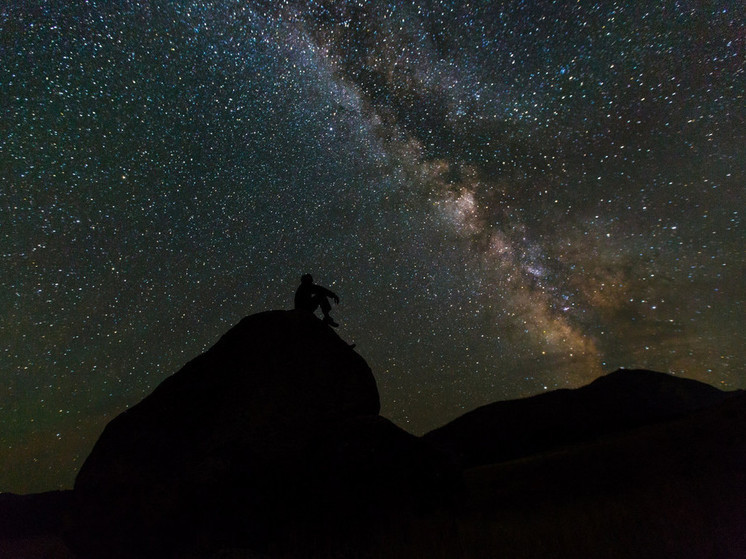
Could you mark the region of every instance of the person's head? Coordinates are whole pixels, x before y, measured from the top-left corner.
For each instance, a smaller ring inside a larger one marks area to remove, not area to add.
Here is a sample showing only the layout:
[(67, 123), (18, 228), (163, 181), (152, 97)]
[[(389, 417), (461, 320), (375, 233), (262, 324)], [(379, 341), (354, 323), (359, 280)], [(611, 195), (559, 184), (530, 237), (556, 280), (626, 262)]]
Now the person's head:
[(313, 279), (311, 274), (304, 274), (301, 278), (301, 283), (304, 284), (311, 284), (313, 283)]

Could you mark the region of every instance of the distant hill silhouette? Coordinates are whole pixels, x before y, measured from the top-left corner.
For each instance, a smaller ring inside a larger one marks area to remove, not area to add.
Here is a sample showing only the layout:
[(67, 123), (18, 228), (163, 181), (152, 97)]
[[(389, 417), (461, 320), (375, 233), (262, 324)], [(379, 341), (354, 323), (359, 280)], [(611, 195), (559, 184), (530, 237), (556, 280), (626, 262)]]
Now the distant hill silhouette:
[[(64, 524), (69, 521), (69, 515), (72, 504), (72, 491), (51, 491), (43, 493), (27, 495), (19, 495), (8, 493), (0, 493), (0, 539), (11, 537), (28, 537), (47, 532), (52, 533), (58, 532), (64, 529)], [(5, 557), (1, 552), (0, 557)]]
[(562, 389), (523, 399), (497, 402), (480, 407), (423, 436), (427, 442), (452, 454), (466, 467), (496, 463), (592, 440), (617, 432), (670, 419), (720, 402), (732, 395), (706, 384), (653, 371), (620, 369), (578, 389)]
[(470, 496), (466, 510), (458, 519), (480, 536), (469, 543), (465, 557), (517, 557), (573, 559), (579, 557), (614, 559), (703, 559), (744, 559), (746, 553), (746, 391), (731, 392), (719, 403), (663, 421), (521, 459), (471, 468), (465, 474)]

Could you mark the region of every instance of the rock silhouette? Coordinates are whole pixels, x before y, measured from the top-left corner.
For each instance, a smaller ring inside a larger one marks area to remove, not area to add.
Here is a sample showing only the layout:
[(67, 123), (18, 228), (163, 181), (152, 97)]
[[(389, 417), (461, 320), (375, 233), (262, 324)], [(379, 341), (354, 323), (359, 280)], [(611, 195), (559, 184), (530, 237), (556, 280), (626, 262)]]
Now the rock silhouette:
[(230, 544), (260, 545), (276, 536), (298, 516), (320, 516), (344, 509), (352, 511), (362, 495), (369, 504), (431, 491), (421, 486), (426, 479), (437, 480), (440, 456), (417, 439), (378, 415), (380, 404), (375, 380), (365, 361), (317, 317), (303, 310), (265, 312), (245, 318), (207, 351), (167, 379), (148, 397), (113, 420), (106, 428), (78, 474), (74, 491), (80, 505), (80, 521), (71, 545), (84, 557), (112, 556), (112, 546), (123, 557), (155, 557), (185, 546), (206, 551)]

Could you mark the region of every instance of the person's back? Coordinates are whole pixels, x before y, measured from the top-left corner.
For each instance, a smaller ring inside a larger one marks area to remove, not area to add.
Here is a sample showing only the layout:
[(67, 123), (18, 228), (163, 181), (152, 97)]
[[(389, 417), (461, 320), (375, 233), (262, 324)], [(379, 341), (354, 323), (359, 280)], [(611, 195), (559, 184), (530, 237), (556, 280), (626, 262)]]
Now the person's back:
[(315, 311), (314, 300), (313, 302), (314, 285), (310, 282), (306, 282), (302, 281), (295, 293), (294, 302), (295, 309), (305, 310), (311, 312)]

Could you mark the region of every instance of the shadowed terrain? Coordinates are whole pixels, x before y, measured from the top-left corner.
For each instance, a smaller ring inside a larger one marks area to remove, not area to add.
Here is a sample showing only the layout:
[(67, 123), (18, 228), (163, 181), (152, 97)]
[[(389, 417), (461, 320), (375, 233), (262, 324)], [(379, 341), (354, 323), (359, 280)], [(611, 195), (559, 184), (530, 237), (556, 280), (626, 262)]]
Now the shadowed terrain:
[(483, 406), (456, 419), (448, 424), (425, 435), (425, 440), (454, 454), (467, 467), (500, 462), (599, 438), (609, 434), (677, 417), (722, 401), (730, 395), (704, 383), (646, 370), (626, 370), (622, 369), (596, 380), (587, 386), (572, 390), (563, 389), (520, 400), (497, 402)]
[(746, 543), (746, 394), (723, 392), (702, 383), (650, 371), (620, 370), (583, 387), (483, 406), (422, 437), (413, 436), (379, 415), (380, 403), (374, 375), (363, 359), (325, 323), (305, 311), (272, 311), (246, 317), (208, 350), (163, 382), (151, 395), (110, 422), (80, 471), (73, 491), (21, 496), (0, 494), (0, 557), (113, 558), (250, 558), (333, 557), (470, 558), (493, 557), (744, 557)]

